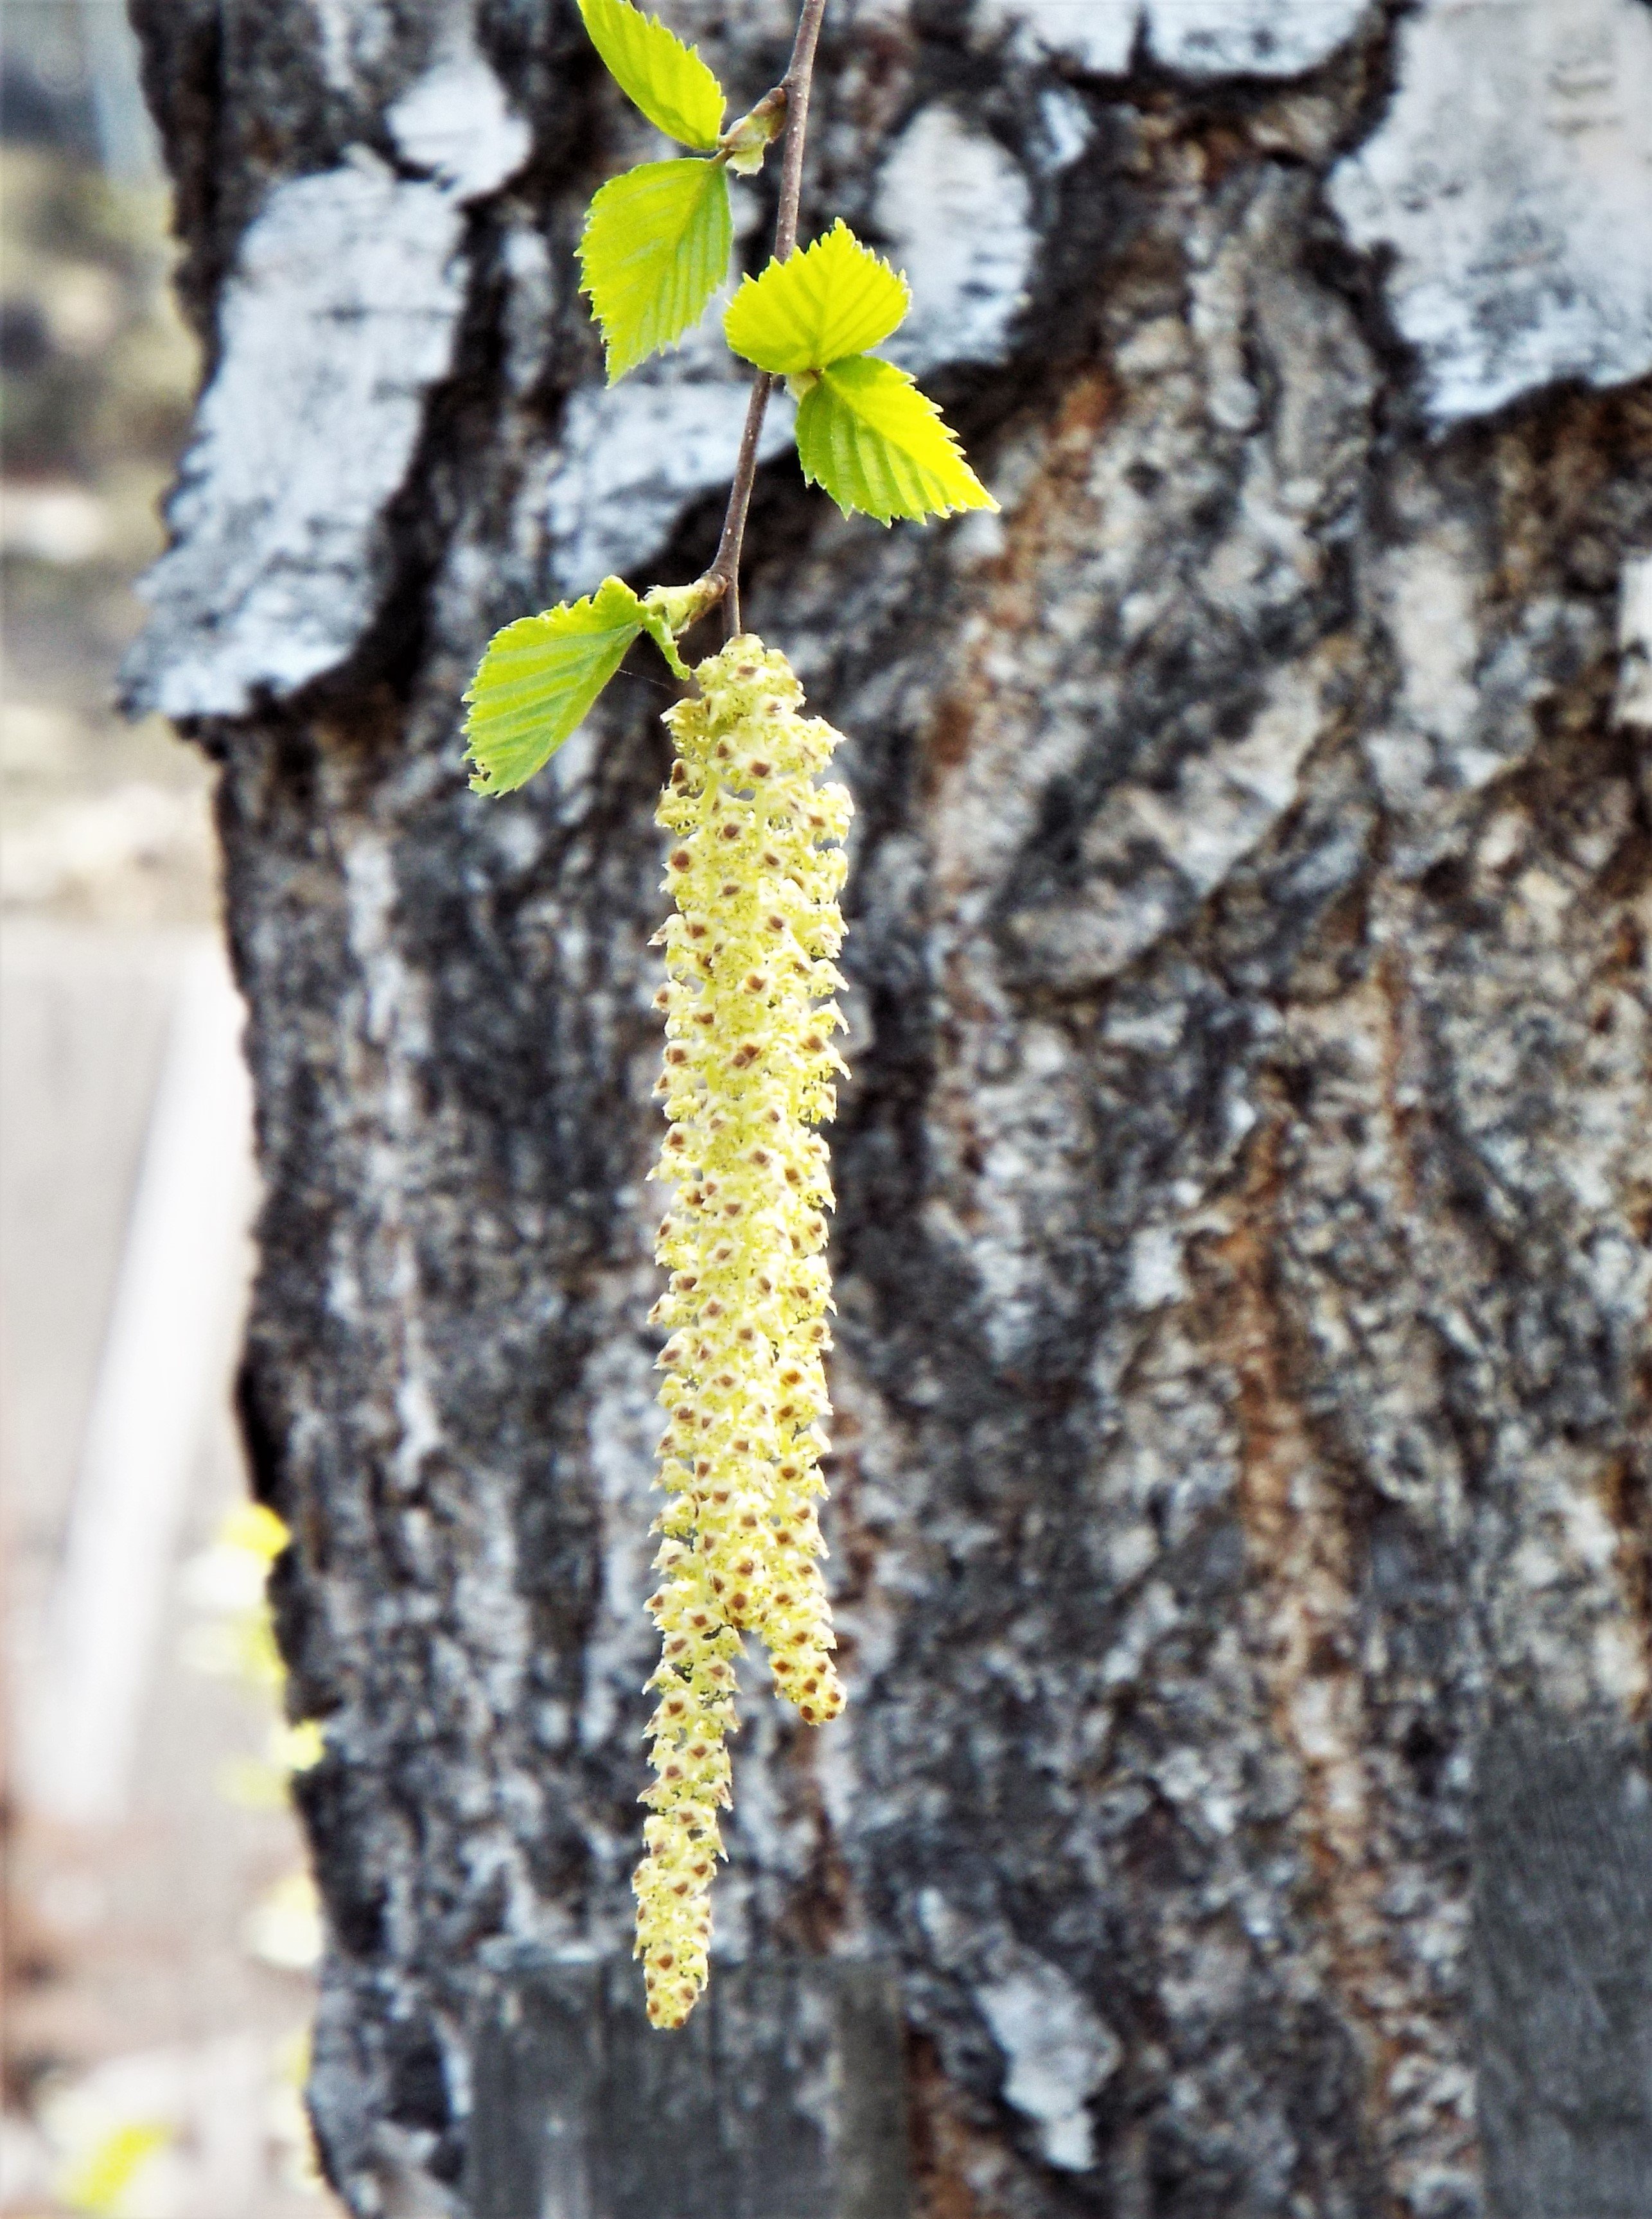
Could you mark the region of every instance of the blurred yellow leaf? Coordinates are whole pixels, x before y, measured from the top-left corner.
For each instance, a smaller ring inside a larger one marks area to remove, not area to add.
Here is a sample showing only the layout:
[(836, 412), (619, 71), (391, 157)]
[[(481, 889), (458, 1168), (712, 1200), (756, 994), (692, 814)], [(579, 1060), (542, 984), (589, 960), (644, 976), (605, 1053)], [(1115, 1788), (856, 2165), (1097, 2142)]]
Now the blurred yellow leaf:
[(120, 2123), (105, 2132), (66, 2170), (58, 2193), (70, 2210), (91, 2219), (120, 2219), (128, 2194), (146, 2166), (173, 2141), (173, 2129), (162, 2122), (137, 2120)]

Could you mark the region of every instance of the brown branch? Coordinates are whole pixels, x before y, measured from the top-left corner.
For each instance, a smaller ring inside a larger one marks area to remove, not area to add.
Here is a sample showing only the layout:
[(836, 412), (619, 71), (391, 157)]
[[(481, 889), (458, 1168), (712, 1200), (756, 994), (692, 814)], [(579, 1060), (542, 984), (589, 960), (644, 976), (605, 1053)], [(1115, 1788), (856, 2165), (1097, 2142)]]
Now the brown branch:
[(781, 85), (786, 98), (786, 127), (783, 143), (781, 182), (774, 242), (774, 259), (784, 261), (795, 248), (802, 181), (804, 143), (816, 52), (826, 0), (804, 0), (792, 55)]
[[(774, 260), (785, 260), (795, 249), (801, 190), (804, 141), (815, 57), (826, 0), (804, 0), (787, 71), (777, 91), (784, 96), (786, 119), (782, 152), (781, 179), (773, 247)], [(753, 385), (724, 526), (714, 560), (701, 581), (724, 605), (726, 638), (735, 637), (741, 630), (739, 569), (745, 526), (756, 471), (759, 442), (769, 397), (776, 381), (771, 374), (759, 372)]]

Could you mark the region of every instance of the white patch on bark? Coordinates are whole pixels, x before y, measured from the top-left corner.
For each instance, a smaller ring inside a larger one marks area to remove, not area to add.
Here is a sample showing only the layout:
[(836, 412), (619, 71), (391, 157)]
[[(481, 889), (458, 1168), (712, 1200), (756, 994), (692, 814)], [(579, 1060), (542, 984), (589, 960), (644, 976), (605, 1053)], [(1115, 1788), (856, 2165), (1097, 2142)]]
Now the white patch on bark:
[(1182, 923), (1245, 855), (1253, 851), (1295, 801), (1300, 769), (1328, 718), (1324, 699), (1335, 677), (1331, 656), (1320, 656), (1276, 672), (1258, 714), (1242, 738), (1185, 760), (1168, 792), (1131, 781), (1118, 786), (1080, 837), (1085, 876), (1079, 893), (1021, 911), (1009, 929), (1041, 974), (1072, 985), (1114, 976), (1164, 932)]
[(1619, 724), (1652, 732), (1652, 554), (1626, 563), (1621, 577), (1618, 621), (1618, 647), (1621, 659), (1614, 713)]
[(1090, 111), (1077, 94), (1065, 86), (1048, 87), (1040, 95), (1037, 107), (1038, 131), (1036, 154), (1040, 167), (1046, 173), (1059, 172), (1078, 160), (1089, 143), (1094, 127)]
[(1003, 2100), (1035, 2123), (1045, 2162), (1062, 2171), (1087, 2172), (1096, 2162), (1093, 2131), (1085, 2105), (1116, 2070), (1122, 2054), (1119, 2041), (1079, 1989), (1054, 1966), (997, 1927), (988, 1928), (954, 1905), (936, 1888), (926, 1888), (917, 1898), (918, 1916), (940, 1964), (964, 1978), (1007, 2064)]
[(156, 612), (127, 666), (134, 701), (174, 717), (245, 713), (260, 692), (287, 696), (349, 655), (377, 612), (388, 563), (379, 519), (407, 475), (431, 386), (447, 371), (464, 289), (454, 259), (462, 219), (449, 196), (435, 184), (400, 182), (376, 161), (365, 160), (277, 186), (245, 236), (222, 311), (222, 359), (203, 397), (169, 515), (176, 542), (140, 588)]
[(1500, 593), (1494, 557), (1459, 515), (1451, 513), (1425, 471), (1408, 469), (1394, 473), (1394, 510), (1407, 528), (1369, 566), (1369, 601), (1393, 652), (1398, 676), (1384, 724), (1363, 734), (1361, 743), (1390, 813), (1393, 861), (1407, 876), (1423, 868), (1462, 838), (1462, 806), (1529, 753), (1539, 737), (1538, 707), (1555, 693), (1562, 669), (1582, 667), (1606, 646), (1606, 627), (1589, 605), (1558, 594), (1534, 594), (1496, 622)]
[(1366, 0), (984, 0), (980, 16), (988, 25), (1013, 22), (1035, 46), (1071, 57), (1097, 73), (1122, 74), (1128, 70), (1138, 30), (1145, 25), (1148, 48), (1156, 60), (1186, 75), (1208, 77), (1227, 74), (1293, 76), (1320, 65), (1355, 32), (1366, 12)]
[(1142, 1228), (1131, 1242), (1127, 1295), (1133, 1309), (1147, 1311), (1187, 1299), (1190, 1291), (1183, 1261), (1183, 1236), (1176, 1226), (1152, 1225)]
[[(647, 364), (618, 387), (581, 387), (568, 403), (562, 436), (562, 461), (550, 481), (543, 513), (551, 544), (549, 566), (558, 590), (569, 594), (587, 593), (604, 575), (629, 569), (655, 552), (690, 501), (728, 485), (748, 400), (749, 383), (729, 359), (714, 319), (682, 349)], [(784, 451), (792, 438), (793, 408), (782, 391), (771, 397), (759, 453), (767, 459)]]
[(649, 1352), (638, 1339), (618, 1336), (593, 1363), (587, 1379), (592, 1396), (587, 1427), (590, 1464), (599, 1490), (602, 1592), (582, 1652), (584, 1686), (579, 1726), (580, 1742), (587, 1750), (607, 1745), (617, 1732), (624, 1698), (646, 1678), (657, 1658), (657, 1638), (643, 1604), (652, 1585), (649, 1566), (658, 1541), (649, 1530), (657, 1507), (653, 1492), (655, 1467), (655, 1443), (661, 1424), (655, 1397), (657, 1383)]
[(168, 516), (176, 540), (140, 588), (156, 612), (127, 665), (132, 702), (176, 717), (245, 714), (262, 693), (283, 699), (345, 660), (375, 618), (388, 580), (388, 556), (381, 522), (413, 463), (431, 388), (449, 371), (464, 295), (461, 208), (504, 183), (527, 156), (531, 136), (483, 59), (469, 45), (450, 47), (390, 110), (388, 123), (406, 158), (437, 172), (433, 183), (403, 181), (361, 149), (339, 168), (277, 184), (245, 236), (223, 302), (220, 365), (203, 397)]
[(400, 152), (411, 165), (428, 171), (462, 205), (498, 190), (523, 165), (532, 146), (529, 125), (512, 109), (498, 77), (467, 38), (456, 41), (388, 110), (386, 121)]
[(559, 299), (559, 273), (543, 230), (525, 223), (512, 227), (501, 247), (501, 261), (509, 283), (503, 311), (505, 375), (511, 391), (519, 395), (528, 393), (543, 374), (549, 359)]
[(381, 1058), (376, 1086), (362, 1072), (362, 1098), (376, 1098), (382, 1122), (370, 1148), (373, 1191), (377, 1198), (381, 1234), (387, 1246), (386, 1277), (397, 1298), (402, 1355), (394, 1400), (399, 1433), (391, 1460), (401, 1494), (410, 1500), (417, 1495), (425, 1461), (446, 1439), (435, 1385), (438, 1373), (426, 1343), (418, 1259), (407, 1217), (407, 1169), (419, 1120), (418, 1070), (430, 1049), (426, 984), (410, 971), (394, 931), (398, 893), (392, 845), (376, 828), (360, 827), (344, 849), (350, 949), (358, 966), (363, 986), (362, 1033)]
[(938, 1186), (927, 1201), (924, 1221), (937, 1242), (965, 1256), (986, 1306), (985, 1333), (994, 1358), (1004, 1365), (1022, 1362), (1047, 1333), (1053, 1315), (1070, 1311), (1074, 1296), (1051, 1271), (1052, 1247), (1071, 1249), (1078, 1236), (1071, 1199), (1086, 1183), (1075, 1161), (1088, 1151), (1083, 1074), (1066, 1033), (1055, 1024), (1030, 1024), (1021, 1039), (1014, 1062), (994, 1076), (978, 1073), (969, 1131), (978, 1160), (972, 1169), (960, 1153), (959, 1128), (941, 1110), (928, 1127), (935, 1162), (948, 1167), (943, 1192)]
[(1155, 59), (1182, 73), (1205, 78), (1227, 74), (1296, 75), (1321, 65), (1355, 33), (1367, 11), (1366, 0), (1148, 0), (1149, 46)]
[(912, 289), (912, 308), (906, 323), (882, 351), (916, 373), (939, 362), (998, 360), (1007, 351), (1009, 328), (1022, 305), (1037, 244), (1026, 178), (1015, 159), (988, 134), (972, 128), (944, 103), (922, 109), (896, 141), (884, 165), (875, 205), (875, 221), (889, 241), (889, 258), (905, 272)]
[(977, 2000), (1009, 2068), (1003, 2092), (1007, 2102), (1037, 2123), (1045, 2161), (1059, 2170), (1087, 2172), (1095, 2163), (1093, 2129), (1084, 2104), (1117, 2066), (1120, 2046), (1080, 1994), (1053, 1967), (1036, 1960), (1006, 1980), (977, 1990)]
[(990, 33), (1009, 24), (1016, 27), (1023, 44), (1069, 55), (1096, 73), (1122, 74), (1128, 69), (1140, 12), (1140, 0), (1086, 0), (1086, 4), (1074, 6), (1071, 0), (982, 0), (976, 20)]
[(1207, 1838), (1224, 1838), (1233, 1833), (1244, 1802), (1244, 1785), (1230, 1748), (1207, 1752), (1185, 1745), (1174, 1749), (1152, 1767), (1151, 1776), (1184, 1820)]
[[(506, 1719), (519, 1710), (536, 1639), (531, 1613), (522, 1594), (514, 1509), (514, 1476), (494, 1470), (473, 1470), (469, 1476), (476, 1542), (452, 1582), (455, 1606), (466, 1625), (478, 1629), (466, 1663), (481, 1686), (493, 1720)], [(497, 1853), (501, 1867), (511, 1869), (512, 1914), (519, 1922), (533, 1919), (537, 1897), (514, 1855), (501, 1847)]]
[(316, 22), (324, 77), (331, 89), (351, 96), (358, 91), (361, 74), (382, 59), (393, 37), (393, 22), (384, 0), (309, 0)]
[(1556, 380), (1579, 377), (1597, 387), (1625, 382), (1652, 368), (1652, 9), (1636, 0), (1436, 0), (1400, 25), (1399, 90), (1382, 128), (1332, 174), (1331, 202), (1356, 245), (1393, 252), (1387, 290), (1396, 324), (1420, 356), (1426, 407), (1437, 426), (1481, 415)]
[(1485, 583), (1470, 533), (1460, 527), (1393, 550), (1373, 583), (1401, 674), (1391, 724), (1365, 738), (1366, 751), (1387, 796), (1399, 805), (1433, 780), (1438, 758), (1457, 788), (1477, 788), (1504, 765), (1475, 744), (1478, 702), (1476, 679), (1480, 604)]

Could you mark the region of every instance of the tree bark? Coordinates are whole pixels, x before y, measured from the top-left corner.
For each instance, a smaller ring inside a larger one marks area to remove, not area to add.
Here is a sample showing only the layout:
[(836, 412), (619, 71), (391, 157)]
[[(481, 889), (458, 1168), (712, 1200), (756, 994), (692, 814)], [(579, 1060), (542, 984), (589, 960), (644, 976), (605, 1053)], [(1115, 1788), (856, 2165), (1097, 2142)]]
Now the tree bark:
[[(1652, 16), (1643, 0), (1419, 6), (833, 0), (817, 81), (804, 235), (842, 213), (912, 273), (909, 360), (958, 423), (1003, 513), (923, 530), (843, 521), (771, 441), (748, 531), (746, 622), (792, 657), (854, 790), (848, 1087), (835, 1129), (836, 1446), (828, 1530), (851, 1711), (817, 1735), (748, 1686), (717, 1937), (725, 1966), (872, 1961), (904, 2023), (911, 2208), (932, 2219), (1632, 2217), (1652, 2166), (1645, 1799), (1652, 1566), (1647, 1392), (1652, 270), (1644, 218)], [(132, 0), (178, 190), (183, 289), (212, 366), (131, 685), (212, 751), (267, 1191), (242, 1403), (255, 1486), (294, 1530), (276, 1586), (295, 1712), (325, 1721), (328, 1756), (299, 1783), (327, 1918), (311, 2098), (328, 2173), (354, 2214), (481, 2213), (475, 2148), (505, 2102), (482, 2037), (525, 1967), (624, 1961), (640, 1823), (653, 1440), (652, 1228), (662, 674), (642, 655), (536, 785), (500, 803), (466, 791), (458, 696), (492, 628), (619, 570), (640, 586), (693, 577), (712, 550), (745, 395), (709, 341), (605, 391), (571, 251), (594, 186), (655, 145), (602, 75), (564, 1)], [(792, 28), (784, 0), (671, 0), (742, 108), (774, 81)]]

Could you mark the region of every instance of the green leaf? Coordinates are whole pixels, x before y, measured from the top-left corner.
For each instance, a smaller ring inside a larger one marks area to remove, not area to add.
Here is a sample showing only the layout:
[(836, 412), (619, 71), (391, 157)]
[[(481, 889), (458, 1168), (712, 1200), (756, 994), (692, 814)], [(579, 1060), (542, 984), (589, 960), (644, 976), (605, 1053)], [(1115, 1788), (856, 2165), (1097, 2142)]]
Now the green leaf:
[(676, 638), (714, 606), (718, 595), (717, 588), (704, 577), (682, 587), (655, 586), (642, 601), (647, 623), (650, 617), (657, 619), (672, 643), (668, 648), (661, 639), (661, 650), (678, 675), (686, 678), (690, 674), (674, 657)]
[(997, 509), (997, 504), (976, 478), (939, 411), (904, 371), (875, 357), (861, 355), (832, 364), (807, 391), (799, 407), (796, 436), (804, 477), (825, 488), (846, 515), (858, 510), (886, 524), (896, 516), (911, 519), (975, 508)]
[(494, 636), (466, 695), (468, 755), (476, 767), (470, 786), (478, 792), (498, 795), (521, 786), (580, 725), (647, 620), (643, 605), (630, 588), (612, 575), (590, 596), (514, 622)]
[(580, 247), (582, 282), (603, 333), (609, 382), (615, 382), (647, 357), (669, 345), (699, 320), (711, 295), (728, 276), (733, 226), (725, 171), (720, 164), (686, 159), (643, 165), (604, 185), (593, 201)]
[(781, 262), (771, 261), (759, 277), (745, 278), (724, 314), (724, 334), (731, 349), (765, 371), (788, 376), (819, 369), (875, 345), (894, 331), (907, 314), (911, 297), (905, 279), (857, 240), (841, 219), (819, 241)]
[[(676, 631), (686, 625), (674, 626), (670, 589), (655, 587), (640, 603), (643, 627), (658, 648), (674, 674), (686, 681), (692, 676), (681, 658), (676, 643)], [(678, 599), (692, 593), (691, 589), (678, 589)]]
[(620, 0), (579, 0), (587, 32), (611, 74), (644, 115), (668, 136), (703, 152), (714, 150), (721, 132), (726, 99), (719, 82), (705, 61), (657, 19)]

